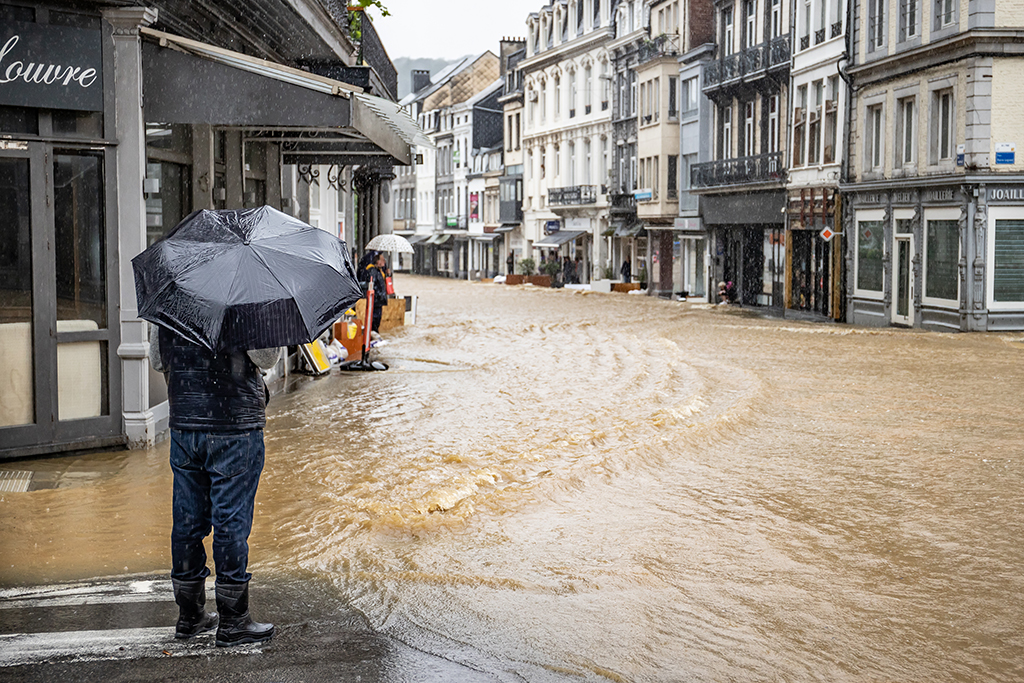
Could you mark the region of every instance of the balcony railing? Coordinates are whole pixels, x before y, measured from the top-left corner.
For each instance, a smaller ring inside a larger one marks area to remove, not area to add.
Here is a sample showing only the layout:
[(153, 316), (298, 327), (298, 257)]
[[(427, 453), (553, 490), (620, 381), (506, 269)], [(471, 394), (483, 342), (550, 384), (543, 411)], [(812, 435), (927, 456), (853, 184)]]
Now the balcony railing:
[(773, 38), (769, 45), (769, 68), (786, 65), (790, 62), (791, 57), (790, 40), (789, 34)]
[(597, 202), (598, 187), (595, 185), (580, 185), (558, 188), (548, 188), (548, 202), (549, 206), (565, 206), (589, 204), (593, 204)]
[(814, 36), (814, 44), (817, 45), (825, 41), (825, 30), (823, 27), (822, 29), (816, 30)]
[(746, 77), (752, 80), (763, 76), (765, 71), (788, 65), (791, 55), (789, 34), (772, 39), (770, 42), (763, 43), (747, 48), (741, 52), (730, 54), (708, 64), (704, 72), (704, 90), (711, 90)]
[(842, 33), (842, 22), (841, 20), (832, 24), (831, 27), (830, 37), (833, 38), (839, 37)]
[(807, 50), (810, 45), (810, 35), (804, 35), (800, 39), (799, 47), (800, 51)]
[(639, 48), (637, 52), (637, 56), (638, 64), (643, 64), (656, 58), (662, 56), (670, 56), (679, 54), (679, 34), (662, 34), (649, 41), (644, 42)]
[(634, 193), (622, 193), (620, 194), (614, 194), (610, 195), (610, 201), (612, 212), (635, 212), (636, 208), (636, 200)]
[(691, 170), (691, 188), (708, 188), (732, 185), (745, 185), (772, 182), (784, 182), (786, 178), (786, 170), (783, 165), (784, 158), (782, 151), (764, 154), (707, 162), (694, 165)]

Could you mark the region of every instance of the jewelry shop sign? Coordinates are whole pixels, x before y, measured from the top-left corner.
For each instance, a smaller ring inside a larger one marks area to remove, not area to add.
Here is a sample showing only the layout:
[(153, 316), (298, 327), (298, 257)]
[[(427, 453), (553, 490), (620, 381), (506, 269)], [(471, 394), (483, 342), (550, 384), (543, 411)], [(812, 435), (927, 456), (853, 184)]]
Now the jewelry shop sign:
[(0, 27), (0, 105), (94, 111), (103, 110), (103, 100), (101, 32), (97, 30), (19, 22), (8, 22)]

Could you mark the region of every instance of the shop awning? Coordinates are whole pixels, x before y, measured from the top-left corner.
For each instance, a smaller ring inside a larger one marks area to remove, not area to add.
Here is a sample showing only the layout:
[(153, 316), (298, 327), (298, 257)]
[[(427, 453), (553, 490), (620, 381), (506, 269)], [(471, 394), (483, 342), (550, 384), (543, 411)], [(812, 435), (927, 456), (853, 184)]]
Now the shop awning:
[(431, 244), (436, 245), (443, 244), (448, 241), (452, 236), (448, 234), (436, 233), (428, 237), (424, 243), (425, 244)]
[(412, 118), (396, 103), (363, 93), (361, 89), (343, 82), (144, 27), (140, 31), (147, 39), (143, 45), (143, 83), (146, 121), (155, 123), (202, 124), (242, 128), (248, 135), (282, 143), (283, 163), (365, 164), (376, 157), (407, 165), (412, 161), (411, 146), (431, 144)]
[(521, 225), (518, 223), (505, 223), (495, 228), (494, 233), (504, 233), (511, 232)]
[(414, 234), (406, 238), (409, 243), (413, 245), (423, 242), (429, 239), (429, 235)]
[(615, 237), (643, 237), (647, 234), (642, 221), (636, 220), (629, 222), (625, 222), (616, 228), (614, 234)]
[(587, 231), (573, 231), (561, 230), (545, 237), (532, 245), (536, 248), (557, 248), (566, 243), (572, 241), (581, 236), (587, 234)]
[(469, 236), (476, 241), (491, 242), (498, 238), (504, 237), (503, 235), (495, 232), (496, 233), (473, 234)]

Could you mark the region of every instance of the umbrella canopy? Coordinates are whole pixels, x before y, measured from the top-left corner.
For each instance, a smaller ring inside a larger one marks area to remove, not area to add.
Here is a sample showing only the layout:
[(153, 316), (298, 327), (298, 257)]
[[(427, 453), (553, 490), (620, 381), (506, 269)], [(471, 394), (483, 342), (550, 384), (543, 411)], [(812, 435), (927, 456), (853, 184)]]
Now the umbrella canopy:
[(402, 253), (413, 253), (413, 247), (405, 238), (399, 235), (391, 234), (384, 234), (375, 236), (366, 246), (366, 250), (384, 251)]
[(227, 348), (268, 348), (312, 342), (362, 296), (345, 243), (336, 237), (268, 206), (245, 210), (198, 211), (185, 218), (169, 234), (132, 259), (140, 317), (174, 331), (193, 342), (215, 351)]

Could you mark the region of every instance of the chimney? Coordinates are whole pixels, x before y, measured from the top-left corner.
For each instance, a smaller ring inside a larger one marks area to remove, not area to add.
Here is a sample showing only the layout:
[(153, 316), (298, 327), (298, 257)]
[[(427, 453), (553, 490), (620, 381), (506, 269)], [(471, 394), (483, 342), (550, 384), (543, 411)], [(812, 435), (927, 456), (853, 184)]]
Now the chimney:
[(508, 62), (509, 56), (526, 47), (526, 42), (525, 38), (521, 38), (503, 37), (500, 42), (500, 76), (504, 77), (508, 69)]
[(430, 84), (430, 70), (412, 70), (412, 92), (417, 93)]

